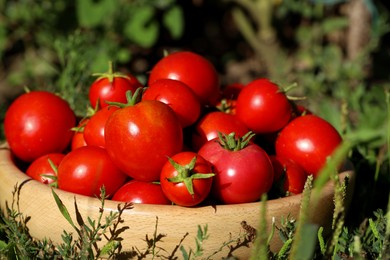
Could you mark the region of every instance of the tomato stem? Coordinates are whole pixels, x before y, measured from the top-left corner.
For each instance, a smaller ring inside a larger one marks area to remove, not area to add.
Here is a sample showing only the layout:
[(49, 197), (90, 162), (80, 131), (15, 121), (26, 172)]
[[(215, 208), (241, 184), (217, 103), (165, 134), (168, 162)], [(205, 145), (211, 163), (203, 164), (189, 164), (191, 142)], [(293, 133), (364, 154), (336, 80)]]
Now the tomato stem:
[(177, 183), (184, 183), (189, 193), (193, 196), (194, 196), (193, 184), (193, 180), (196, 179), (204, 179), (213, 177), (216, 174), (212, 173), (195, 173), (194, 170), (197, 158), (197, 156), (194, 156), (188, 164), (184, 165), (179, 164), (172, 159), (173, 158), (168, 157), (169, 162), (170, 162), (177, 172), (178, 173), (176, 176), (166, 179), (170, 182)]
[(104, 78), (107, 78), (111, 84), (113, 83), (114, 79), (119, 77), (122, 78), (129, 79), (130, 81), (130, 77), (126, 75), (119, 72), (115, 72), (114, 70), (114, 66), (112, 61), (109, 61), (109, 63), (108, 68), (109, 66), (108, 72), (102, 73), (93, 73), (92, 76), (99, 77), (95, 80), (97, 81)]
[(129, 106), (133, 106), (141, 101), (142, 99), (143, 92), (146, 90), (146, 87), (140, 87), (135, 90), (134, 95), (131, 90), (126, 91), (126, 97), (127, 103), (113, 102), (107, 101), (105, 102), (111, 106), (116, 106), (120, 108), (128, 107)]
[(224, 149), (231, 151), (238, 151), (243, 149), (248, 146), (248, 145), (250, 141), (255, 135), (256, 134), (251, 131), (250, 131), (241, 137), (237, 137), (235, 133), (234, 132), (227, 134), (223, 134), (225, 133), (218, 132), (219, 142)]

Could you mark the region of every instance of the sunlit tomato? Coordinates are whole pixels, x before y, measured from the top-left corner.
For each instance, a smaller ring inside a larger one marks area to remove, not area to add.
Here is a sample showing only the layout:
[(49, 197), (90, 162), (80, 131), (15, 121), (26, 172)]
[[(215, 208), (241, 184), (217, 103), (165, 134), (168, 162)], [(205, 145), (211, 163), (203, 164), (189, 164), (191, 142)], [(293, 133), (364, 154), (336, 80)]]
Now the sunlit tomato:
[(338, 146), (341, 143), (342, 139), (337, 130), (327, 121), (315, 115), (304, 115), (296, 118), (281, 130), (276, 140), (275, 149), (278, 156), (289, 158), (299, 164), (305, 170), (307, 174), (313, 174), (315, 178), (319, 171), (325, 164), (328, 158)]
[(128, 202), (144, 204), (157, 204), (168, 205), (173, 204), (165, 196), (160, 185), (155, 183), (139, 181), (134, 180), (130, 180), (130, 181), (126, 183), (121, 187), (119, 189), (114, 195), (112, 199), (114, 201)]
[(184, 206), (188, 206), (188, 207), (197, 205), (206, 199), (210, 192), (214, 175), (212, 172), (212, 165), (202, 157), (193, 152), (181, 152), (171, 157), (169, 161), (166, 162), (162, 168), (160, 179), (161, 186), (164, 193), (170, 201), (177, 205)]
[(202, 145), (208, 141), (218, 137), (218, 132), (228, 134), (232, 132), (236, 133), (237, 136), (240, 137), (244, 136), (249, 130), (243, 123), (234, 116), (220, 111), (215, 111), (204, 114), (194, 126), (194, 130), (192, 136), (192, 145), (194, 150), (197, 151)]
[(73, 133), (71, 129), (76, 125), (76, 118), (74, 113), (67, 102), (55, 94), (45, 91), (31, 91), (31, 92), (23, 94), (14, 100), (5, 114), (4, 127), (6, 139), (13, 154), (18, 158), (26, 162), (31, 162), (43, 155), (51, 153), (61, 153), (67, 148), (70, 143)]
[(183, 144), (183, 131), (175, 112), (167, 105), (159, 101), (151, 100), (145, 100), (133, 105), (127, 106), (116, 111), (111, 115), (106, 124), (105, 131), (105, 140), (108, 153), (117, 166), (134, 179), (142, 181), (158, 181), (161, 168), (168, 159), (166, 158), (181, 151)]
[[(34, 179), (44, 184), (50, 184), (55, 182), (56, 180), (56, 175), (57, 177), (56, 171), (60, 163), (65, 156), (65, 154), (59, 153), (53, 153), (45, 155), (44, 155), (38, 158), (31, 163), (28, 167), (26, 171), (26, 174), (33, 179)], [(53, 176), (55, 178), (53, 178), (49, 176)]]
[(267, 79), (261, 78), (251, 82), (243, 88), (238, 96), (236, 104), (236, 116), (252, 131), (256, 133), (268, 133), (277, 131), (284, 127), (290, 120), (292, 112), (292, 107), (288, 99), (278, 86)]
[(121, 171), (120, 171), (112, 161), (104, 148), (96, 146), (84, 146), (68, 153), (63, 159), (58, 168), (58, 187), (59, 189), (87, 196), (100, 196), (100, 189), (104, 186), (107, 196), (112, 196), (125, 182), (128, 176)]
[(105, 125), (108, 119), (115, 111), (119, 109), (118, 107), (112, 106), (107, 106), (97, 111), (89, 118), (87, 123), (85, 124), (84, 131), (84, 138), (87, 145), (93, 145), (98, 146), (105, 147)]
[[(198, 153), (201, 156), (212, 164), (215, 174), (213, 182), (212, 193), (217, 200), (225, 204), (246, 203), (258, 201), (262, 195), (270, 190), (273, 182), (273, 168), (269, 157), (264, 150), (257, 145), (252, 143), (248, 143), (236, 150), (227, 149), (221, 145), (220, 140), (210, 140), (202, 146)], [(231, 144), (231, 140), (227, 141)]]
[(89, 100), (92, 107), (95, 108), (99, 100), (99, 104), (98, 108), (102, 108), (108, 106), (107, 101), (112, 102), (117, 102), (122, 103), (126, 102), (126, 92), (131, 91), (134, 93), (136, 89), (142, 87), (142, 85), (136, 77), (130, 74), (127, 75), (119, 73), (113, 72), (111, 63), (108, 73), (99, 73), (94, 75), (99, 76), (91, 85), (89, 91)]
[(158, 79), (167, 78), (181, 81), (190, 87), (198, 97), (202, 105), (215, 105), (218, 101), (220, 89), (219, 76), (213, 64), (204, 57), (198, 54), (188, 51), (178, 51), (170, 54), (164, 57), (155, 64), (151, 71), (148, 81), (149, 85)]
[(199, 118), (201, 110), (200, 102), (198, 98), (194, 92), (184, 83), (176, 80), (168, 79), (159, 79), (149, 84), (149, 86), (143, 94), (142, 100), (157, 100), (162, 102), (168, 105), (173, 109), (177, 116), (183, 128), (193, 124)]
[(302, 167), (293, 161), (287, 158), (283, 158), (275, 155), (271, 155), (270, 158), (273, 166), (274, 172), (274, 185), (281, 196), (291, 195), (298, 194), (302, 192), (307, 178), (307, 174)]

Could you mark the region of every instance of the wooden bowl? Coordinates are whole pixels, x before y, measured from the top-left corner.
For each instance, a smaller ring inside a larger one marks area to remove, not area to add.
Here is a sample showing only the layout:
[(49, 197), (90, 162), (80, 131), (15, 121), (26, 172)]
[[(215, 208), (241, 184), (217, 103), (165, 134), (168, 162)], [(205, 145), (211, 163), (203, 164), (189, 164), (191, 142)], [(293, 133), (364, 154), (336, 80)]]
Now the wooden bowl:
[[(137, 248), (142, 252), (147, 246), (145, 241), (146, 235), (152, 239), (157, 227), (157, 233), (166, 235), (157, 245), (167, 251), (165, 255), (169, 255), (188, 232), (182, 244), (188, 250), (189, 248), (196, 249), (195, 240), (199, 224), (202, 228), (207, 224), (209, 237), (204, 243), (204, 256), (208, 256), (219, 250), (223, 243), (244, 235), (245, 231), (243, 221), (249, 226), (257, 228), (260, 222), (260, 216), (261, 202), (243, 204), (206, 206), (190, 208), (171, 205), (149, 205), (135, 204), (133, 208), (125, 211), (122, 216), (124, 220), (123, 226), (130, 227), (121, 234), (123, 247), (122, 251)], [(61, 235), (63, 231), (74, 232), (74, 230), (62, 215), (57, 206), (50, 187), (31, 179), (14, 165), (11, 154), (7, 146), (3, 145), (0, 150), (0, 206), (4, 213), (6, 203), (11, 206), (15, 184), (22, 185), (19, 195), (19, 209), (25, 217), (31, 217), (27, 224), (31, 235), (38, 239), (49, 238), (55, 243), (62, 243)], [(271, 230), (271, 221), (275, 220), (276, 225), (280, 225), (280, 219), (289, 216), (297, 218), (300, 210), (301, 194), (267, 201), (266, 212), (267, 228)], [(74, 194), (59, 190), (55, 191), (69, 211), (75, 223), (76, 219), (74, 203), (76, 199), (79, 211), (85, 220), (89, 217), (97, 220), (101, 203), (98, 199)], [(321, 193), (320, 203), (312, 206), (310, 221), (324, 227), (329, 233), (333, 211), (333, 185), (330, 181), (324, 188)], [(353, 188), (354, 173), (351, 169), (340, 173), (341, 180), (348, 176), (350, 179), (345, 207), (348, 208)], [(241, 247), (232, 254), (240, 259), (248, 259), (250, 255), (252, 242), (249, 247)], [(118, 202), (106, 200), (104, 214), (108, 215), (110, 211), (117, 211)], [(271, 244), (271, 250), (277, 251), (281, 248), (282, 243), (276, 231)], [(227, 255), (229, 249), (225, 247), (215, 256), (215, 260)], [(182, 255), (178, 251), (177, 256)]]

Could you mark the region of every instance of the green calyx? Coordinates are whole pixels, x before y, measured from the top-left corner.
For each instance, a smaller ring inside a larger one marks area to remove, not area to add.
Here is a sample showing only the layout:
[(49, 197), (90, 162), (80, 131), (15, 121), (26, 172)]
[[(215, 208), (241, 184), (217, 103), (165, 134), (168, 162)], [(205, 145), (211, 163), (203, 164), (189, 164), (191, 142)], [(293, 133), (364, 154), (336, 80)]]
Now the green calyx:
[(138, 87), (134, 93), (134, 95), (129, 89), (126, 93), (126, 97), (127, 103), (113, 102), (106, 101), (106, 103), (110, 105), (111, 106), (116, 106), (120, 108), (128, 107), (129, 106), (133, 106), (141, 101), (142, 99), (143, 92), (146, 90), (146, 87), (140, 87), (139, 89)]
[(119, 72), (115, 72), (113, 66), (113, 62), (111, 61), (109, 61), (109, 68), (108, 72), (102, 73), (93, 73), (92, 76), (98, 77), (97, 80), (104, 79), (102, 78), (107, 78), (110, 83), (113, 83), (115, 77), (116, 78), (122, 78), (129, 79), (130, 81), (130, 77), (126, 75)]
[(222, 147), (227, 150), (232, 151), (238, 151), (243, 149), (248, 146), (248, 145), (250, 141), (255, 135), (256, 134), (250, 131), (241, 137), (237, 137), (235, 133), (234, 132), (227, 134), (223, 134), (225, 133), (218, 132), (219, 142)]
[(206, 179), (215, 176), (215, 174), (213, 173), (195, 173), (194, 170), (197, 158), (197, 156), (193, 156), (195, 157), (186, 165), (183, 165), (179, 164), (172, 159), (173, 158), (168, 158), (169, 161), (178, 173), (176, 176), (166, 179), (170, 182), (177, 183), (184, 183), (189, 193), (193, 196), (194, 196), (193, 184), (193, 180), (196, 179)]

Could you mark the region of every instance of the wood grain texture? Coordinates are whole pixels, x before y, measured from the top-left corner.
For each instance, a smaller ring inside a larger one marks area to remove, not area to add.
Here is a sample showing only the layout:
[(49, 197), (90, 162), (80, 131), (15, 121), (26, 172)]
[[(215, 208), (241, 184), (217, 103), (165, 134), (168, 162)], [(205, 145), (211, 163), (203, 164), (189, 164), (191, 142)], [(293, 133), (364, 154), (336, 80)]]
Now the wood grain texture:
[[(169, 255), (188, 231), (188, 235), (184, 240), (182, 245), (187, 249), (191, 248), (195, 249), (195, 239), (199, 225), (208, 225), (209, 237), (204, 244), (205, 251), (203, 255), (208, 256), (219, 249), (223, 243), (246, 234), (241, 224), (243, 220), (252, 228), (257, 228), (260, 222), (259, 217), (261, 202), (244, 204), (207, 206), (188, 208), (177, 206), (135, 204), (133, 209), (126, 210), (123, 216), (124, 220), (123, 225), (130, 227), (121, 235), (123, 239), (123, 250), (130, 250), (135, 247), (142, 251), (146, 246), (145, 235), (151, 238), (155, 232), (156, 218), (158, 217), (157, 233), (166, 235), (158, 245), (168, 251), (165, 255)], [(11, 206), (12, 198), (12, 193), (16, 184), (23, 185), (20, 190), (19, 201), (19, 209), (24, 215), (31, 217), (28, 227), (32, 236), (39, 239), (49, 238), (56, 243), (62, 243), (61, 235), (63, 230), (74, 231), (71, 226), (60, 213), (51, 192), (51, 188), (31, 179), (21, 171), (13, 164), (11, 154), (7, 147), (3, 146), (0, 150), (0, 207), (4, 211), (6, 203)], [(75, 223), (75, 214), (74, 201), (76, 201), (80, 212), (86, 221), (88, 215), (92, 220), (97, 218), (101, 204), (98, 199), (78, 195), (60, 190), (55, 190), (68, 209)], [(296, 218), (299, 214), (301, 195), (297, 195), (289, 197), (267, 201), (267, 214), (268, 230), (274, 218), (276, 224), (280, 223), (280, 219), (289, 216)], [(333, 188), (331, 182), (322, 190), (320, 203), (312, 209), (311, 221), (324, 227), (329, 233), (333, 210)], [(233, 254), (241, 259), (248, 259), (252, 248), (242, 247)], [(117, 202), (106, 200), (105, 214), (117, 210)], [(282, 244), (276, 232), (271, 244), (272, 251), (279, 250)], [(340, 178), (353, 177), (353, 171), (346, 171), (341, 173)], [(228, 250), (227, 247), (221, 252), (212, 259), (219, 259), (227, 254)], [(350, 186), (349, 197), (352, 193), (353, 185)], [(345, 202), (348, 209), (349, 199)]]

